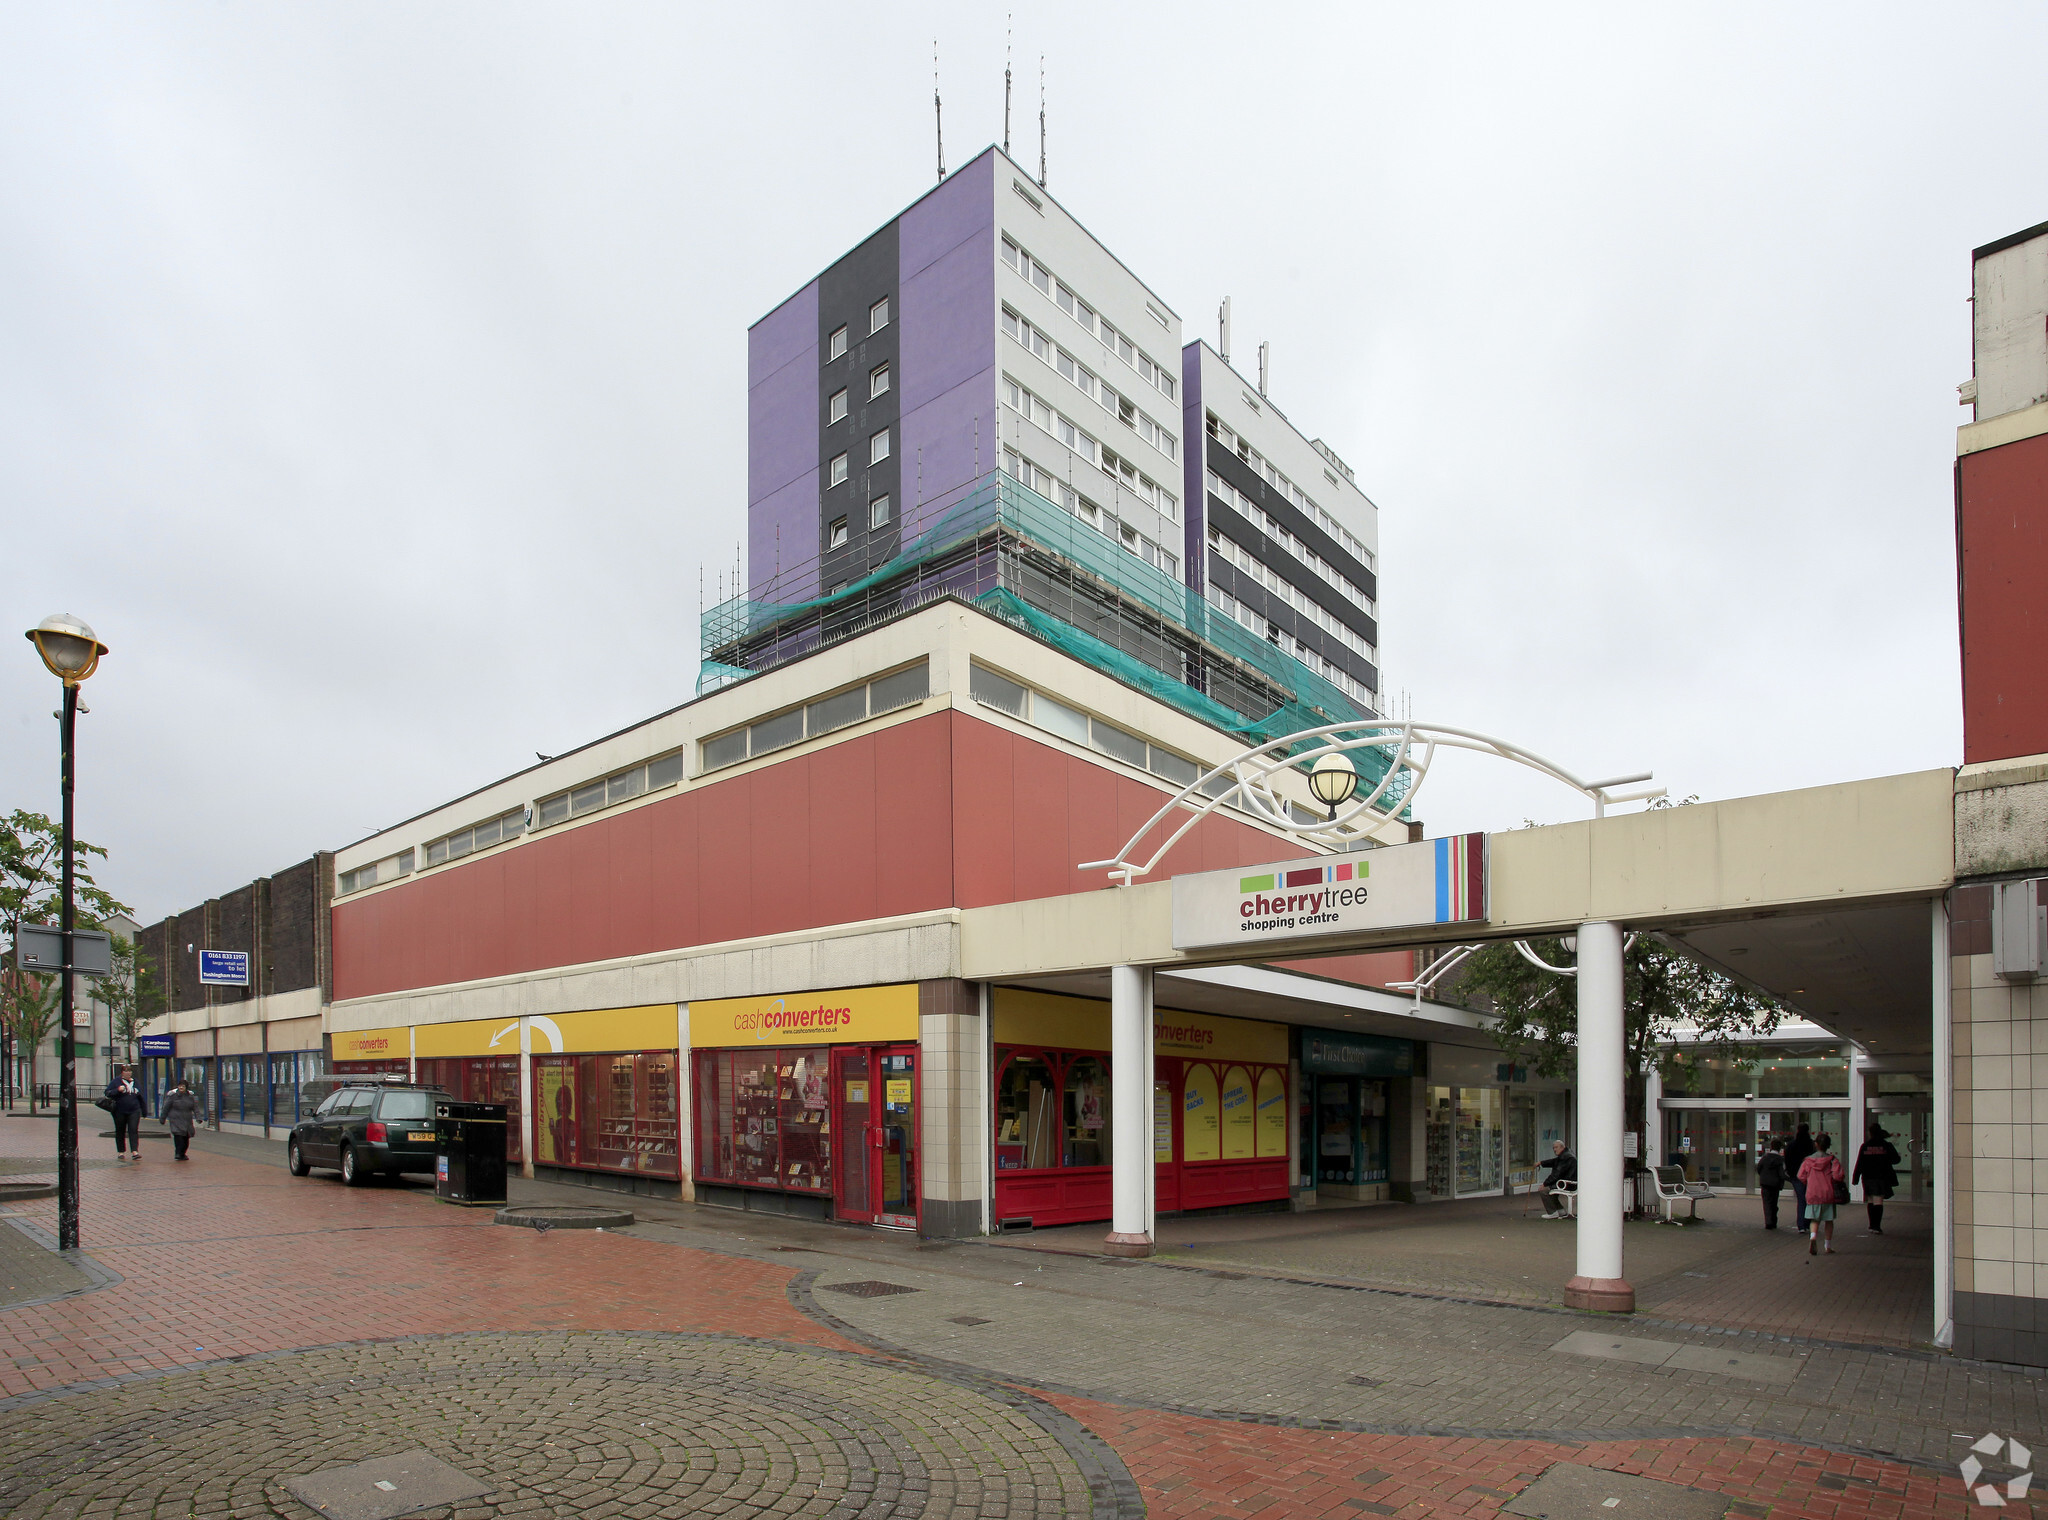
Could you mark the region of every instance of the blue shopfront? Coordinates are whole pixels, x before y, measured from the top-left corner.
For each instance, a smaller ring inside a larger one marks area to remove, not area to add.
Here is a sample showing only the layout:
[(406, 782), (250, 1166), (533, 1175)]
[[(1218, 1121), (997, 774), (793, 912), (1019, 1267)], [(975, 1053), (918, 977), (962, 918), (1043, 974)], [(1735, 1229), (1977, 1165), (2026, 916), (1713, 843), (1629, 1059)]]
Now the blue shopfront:
[(1304, 1097), (1300, 1187), (1333, 1199), (1384, 1200), (1392, 1196), (1390, 1164), (1390, 1115), (1395, 1099), (1393, 1083), (1416, 1074), (1415, 1045), (1410, 1040), (1306, 1028), (1300, 1032), (1300, 1057)]

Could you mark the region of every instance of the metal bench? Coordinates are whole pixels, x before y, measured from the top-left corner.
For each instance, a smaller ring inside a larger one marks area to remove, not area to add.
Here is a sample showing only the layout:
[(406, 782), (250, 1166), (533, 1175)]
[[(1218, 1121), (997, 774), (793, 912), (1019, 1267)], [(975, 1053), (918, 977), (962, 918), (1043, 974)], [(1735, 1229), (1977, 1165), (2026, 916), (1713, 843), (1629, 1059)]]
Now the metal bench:
[(1682, 1167), (1667, 1166), (1654, 1169), (1658, 1201), (1667, 1221), (1672, 1219), (1678, 1203), (1685, 1202), (1689, 1205), (1691, 1217), (1697, 1219), (1697, 1202), (1715, 1196), (1712, 1188), (1705, 1183), (1688, 1180)]

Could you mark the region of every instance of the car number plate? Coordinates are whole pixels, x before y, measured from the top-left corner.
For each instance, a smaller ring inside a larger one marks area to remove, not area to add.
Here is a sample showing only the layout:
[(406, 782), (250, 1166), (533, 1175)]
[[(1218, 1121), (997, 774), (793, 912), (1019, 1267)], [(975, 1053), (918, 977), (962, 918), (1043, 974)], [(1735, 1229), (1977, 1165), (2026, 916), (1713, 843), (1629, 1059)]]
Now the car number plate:
[(435, 1132), (409, 1132), (407, 1138), (409, 1142), (433, 1142), (436, 1138)]

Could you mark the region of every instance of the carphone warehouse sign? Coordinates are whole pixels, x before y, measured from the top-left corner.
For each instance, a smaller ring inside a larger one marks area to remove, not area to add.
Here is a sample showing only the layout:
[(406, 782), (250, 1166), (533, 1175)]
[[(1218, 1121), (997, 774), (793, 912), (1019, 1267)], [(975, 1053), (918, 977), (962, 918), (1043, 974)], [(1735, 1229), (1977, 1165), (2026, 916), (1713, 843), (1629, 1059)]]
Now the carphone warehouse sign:
[(1469, 834), (1368, 851), (1281, 864), (1178, 876), (1173, 879), (1173, 943), (1176, 949), (1292, 939), (1321, 935), (1485, 920), (1486, 912), (1486, 835)]

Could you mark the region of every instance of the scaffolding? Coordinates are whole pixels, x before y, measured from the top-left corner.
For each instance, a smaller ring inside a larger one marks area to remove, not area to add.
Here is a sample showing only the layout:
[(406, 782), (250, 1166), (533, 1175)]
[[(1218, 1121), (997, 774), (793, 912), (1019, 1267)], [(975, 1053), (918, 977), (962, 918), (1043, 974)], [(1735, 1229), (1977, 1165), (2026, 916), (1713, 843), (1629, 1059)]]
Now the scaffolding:
[(706, 611), (702, 624), (703, 663), (699, 693), (794, 660), (931, 601), (956, 596), (1213, 727), (1254, 742), (1375, 714), (1278, 645), (1254, 634), (1174, 577), (1003, 471), (983, 476), (923, 513), (921, 526), (908, 525), (900, 551), (826, 594), (780, 601), (777, 592), (819, 584), (817, 561), (780, 573), (759, 595), (734, 597)]

